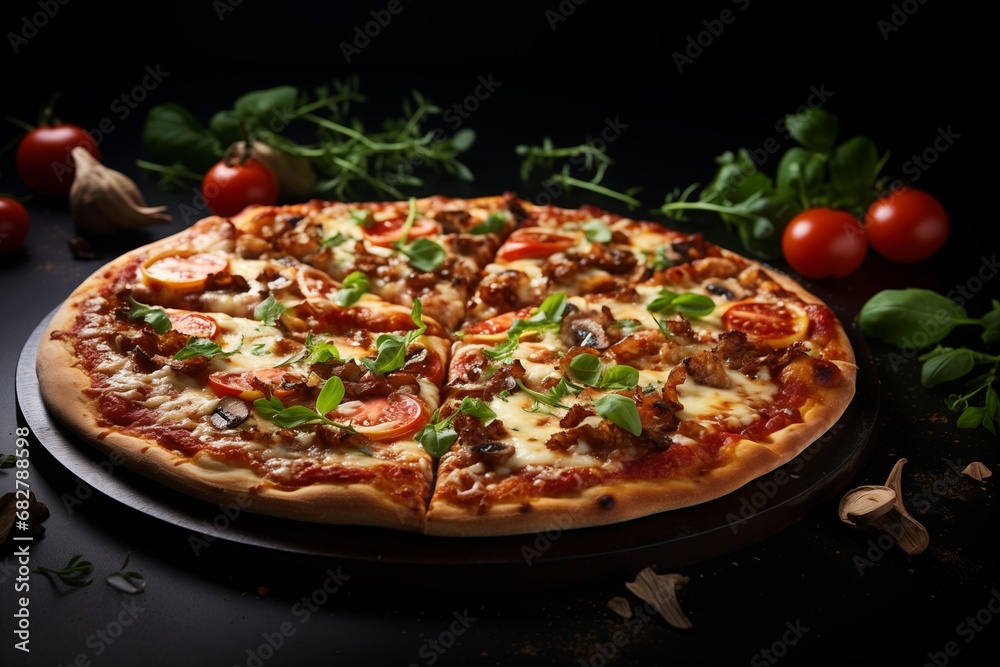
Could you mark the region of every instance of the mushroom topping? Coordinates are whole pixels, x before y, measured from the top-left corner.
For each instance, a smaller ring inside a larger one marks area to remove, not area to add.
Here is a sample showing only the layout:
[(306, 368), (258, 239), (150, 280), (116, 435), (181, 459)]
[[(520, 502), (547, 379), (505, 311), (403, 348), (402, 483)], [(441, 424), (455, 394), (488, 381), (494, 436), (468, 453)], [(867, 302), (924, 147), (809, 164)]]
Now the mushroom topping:
[(493, 467), (500, 466), (506, 463), (514, 455), (514, 446), (508, 443), (494, 442), (479, 444), (471, 446), (472, 451), (484, 462)]
[(576, 310), (571, 313), (567, 310), (563, 318), (560, 333), (561, 339), (568, 345), (594, 348), (601, 350), (608, 348), (611, 344), (605, 328), (614, 321), (607, 313), (600, 311), (582, 311)]
[(689, 629), (693, 627), (691, 622), (682, 610), (676, 595), (676, 589), (689, 582), (689, 577), (674, 573), (658, 575), (648, 567), (639, 572), (635, 580), (626, 583), (626, 587), (638, 597), (652, 606), (673, 627), (681, 629)]
[(925, 527), (909, 514), (902, 501), (901, 482), (901, 469), (907, 459), (901, 458), (895, 465), (885, 485), (867, 485), (854, 488), (842, 498), (838, 508), (838, 514), (841, 521), (857, 529), (881, 530), (889, 534), (901, 548), (911, 555), (919, 554), (925, 550), (929, 543), (929, 536)]
[(226, 396), (221, 399), (210, 417), (211, 422), (217, 429), (223, 429), (234, 428), (243, 422), (249, 415), (249, 410), (244, 401), (234, 396)]

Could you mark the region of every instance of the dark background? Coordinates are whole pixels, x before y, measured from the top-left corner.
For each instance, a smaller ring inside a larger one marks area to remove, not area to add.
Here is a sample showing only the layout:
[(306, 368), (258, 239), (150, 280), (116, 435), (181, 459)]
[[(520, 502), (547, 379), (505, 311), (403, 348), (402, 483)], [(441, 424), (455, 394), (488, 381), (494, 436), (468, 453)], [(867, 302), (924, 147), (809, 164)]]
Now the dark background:
[[(144, 115), (153, 104), (178, 101), (205, 121), (245, 92), (289, 83), (307, 89), (357, 73), (372, 127), (399, 110), (400, 100), (414, 88), (446, 109), (472, 95), (483, 76), (500, 84), (462, 126), (477, 130), (477, 142), (462, 158), (477, 176), (473, 184), (431, 180), (411, 193), (491, 194), (510, 189), (536, 199), (538, 185), (520, 183), (514, 145), (550, 138), (558, 145), (573, 145), (599, 135), (610, 118), (627, 126), (607, 149), (614, 161), (604, 184), (621, 189), (639, 185), (644, 209), (656, 209), (669, 191), (711, 178), (716, 154), (741, 147), (758, 148), (772, 138), (789, 145), (775, 124), (821, 89), (841, 121), (842, 137), (864, 133), (892, 155), (885, 172), (899, 174), (943, 132), (956, 138), (915, 181), (946, 204), (954, 230), (944, 251), (917, 266), (894, 265), (870, 254), (860, 272), (840, 281), (804, 281), (849, 321), (875, 290), (921, 285), (945, 292), (966, 282), (997, 249), (989, 132), (980, 121), (992, 83), (988, 18), (950, 2), (867, 3), (865, 9), (815, 8), (801, 4), (630, 2), (446, 3), (408, 2), (348, 64), (340, 48), (390, 3), (158, 3), (9, 2), (2, 11), (0, 111), (29, 122), (56, 90), (58, 116), (91, 129), (110, 117), (116, 128), (100, 142), (106, 164), (138, 180), (149, 203), (170, 205), (175, 222), (139, 235), (101, 241), (94, 261), (72, 260), (66, 244), (76, 233), (63, 200), (31, 197), (32, 231), (21, 253), (0, 256), (3, 352), (0, 370), (0, 453), (12, 451), (20, 418), (14, 376), (18, 356), (34, 327), (86, 276), (121, 249), (182, 229), (181, 206), (193, 203), (191, 193), (163, 193), (143, 179), (134, 160), (146, 158), (140, 140)], [(622, 664), (828, 664), (832, 661), (970, 664), (996, 648), (997, 570), (995, 483), (961, 479), (937, 488), (952, 462), (978, 460), (998, 469), (996, 437), (958, 429), (943, 403), (947, 392), (920, 388), (916, 361), (896, 364), (889, 348), (870, 343), (879, 378), (879, 420), (862, 469), (844, 484), (881, 484), (899, 457), (908, 458), (903, 484), (911, 499), (934, 499), (918, 517), (932, 533), (929, 551), (914, 557), (892, 547), (860, 575), (855, 564), (876, 535), (853, 532), (836, 519), (836, 496), (810, 506), (801, 520), (758, 543), (681, 569), (692, 581), (678, 594), (696, 629), (682, 633), (655, 619), (630, 627), (604, 608), (609, 597), (626, 594), (622, 577), (576, 564), (570, 584), (501, 587), (463, 569), (414, 582), (395, 568), (290, 556), (219, 540), (200, 559), (191, 556), (186, 533), (96, 493), (72, 513), (59, 498), (76, 483), (34, 443), (31, 489), (52, 508), (46, 537), (32, 547), (32, 566), (61, 564), (77, 552), (95, 563), (95, 584), (67, 592), (38, 575), (31, 575), (32, 654), (13, 651), (14, 556), (0, 552), (0, 654), (3, 665), (69, 664), (81, 653), (94, 664), (247, 664), (251, 652), (289, 620), (299, 631), (262, 664)], [(332, 566), (354, 577), (300, 629), (292, 605), (315, 590)], [(129, 551), (149, 585), (144, 595), (129, 599), (100, 581)], [(141, 83), (149, 67), (168, 74), (126, 118), (114, 101)], [(114, 643), (87, 642), (135, 600), (143, 610)], [(443, 654), (427, 650), (466, 609), (476, 620)], [(0, 156), (0, 192), (24, 196), (9, 149)], [(574, 191), (557, 203), (589, 203), (627, 214), (618, 202)], [(988, 281), (967, 306), (972, 315), (984, 312), (997, 289)], [(738, 250), (738, 241), (709, 216), (700, 230)], [(700, 34), (707, 46), (679, 71), (675, 60)], [(958, 625), (979, 613), (981, 627), (968, 643)], [(0, 144), (18, 138), (18, 127), (0, 123)], [(797, 624), (810, 629), (792, 645), (786, 631)], [(707, 41), (725, 9), (735, 18)], [(14, 474), (0, 471), (0, 490), (13, 490)], [(14, 52), (11, 33), (28, 38)]]

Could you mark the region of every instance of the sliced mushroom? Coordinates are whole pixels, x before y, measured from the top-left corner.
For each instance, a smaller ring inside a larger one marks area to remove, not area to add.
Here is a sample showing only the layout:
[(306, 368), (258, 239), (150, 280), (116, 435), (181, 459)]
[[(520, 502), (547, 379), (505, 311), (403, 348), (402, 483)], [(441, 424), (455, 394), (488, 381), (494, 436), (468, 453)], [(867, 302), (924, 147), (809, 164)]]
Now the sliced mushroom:
[(901, 548), (911, 555), (916, 555), (924, 551), (929, 544), (929, 535), (925, 527), (908, 512), (902, 501), (901, 480), (901, 471), (906, 459), (902, 457), (894, 466), (885, 485), (868, 485), (857, 487), (851, 490), (842, 498), (838, 508), (838, 514), (843, 522), (857, 529), (881, 530), (889, 534)]
[(234, 396), (226, 396), (221, 399), (210, 417), (211, 424), (219, 429), (227, 429), (236, 427), (249, 417), (249, 410), (244, 401)]
[(653, 606), (660, 615), (673, 627), (681, 629), (689, 629), (693, 627), (692, 623), (682, 610), (676, 595), (676, 589), (689, 582), (689, 578), (680, 574), (672, 573), (661, 575), (657, 574), (648, 567), (639, 572), (635, 580), (626, 583), (626, 587), (638, 597)]
[(560, 334), (561, 339), (567, 344), (594, 348), (601, 350), (608, 348), (611, 344), (604, 325), (601, 320), (605, 319), (604, 314), (594, 311), (578, 311), (571, 314), (564, 313)]
[(480, 459), (494, 467), (505, 464), (514, 454), (514, 448), (510, 443), (492, 442), (474, 445), (471, 446), (472, 451), (476, 453)]

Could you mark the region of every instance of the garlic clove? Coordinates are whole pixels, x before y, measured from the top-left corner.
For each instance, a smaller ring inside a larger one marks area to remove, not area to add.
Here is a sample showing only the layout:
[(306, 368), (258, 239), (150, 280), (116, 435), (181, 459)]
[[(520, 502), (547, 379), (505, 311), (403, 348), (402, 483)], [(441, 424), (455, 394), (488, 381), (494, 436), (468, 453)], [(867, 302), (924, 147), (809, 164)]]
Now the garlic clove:
[(172, 220), (165, 206), (147, 206), (138, 186), (125, 175), (105, 166), (84, 149), (77, 147), (71, 153), (75, 163), (75, 173), (69, 196), (71, 215), (78, 226), (87, 231), (104, 234), (127, 229), (136, 229), (153, 224), (165, 224)]

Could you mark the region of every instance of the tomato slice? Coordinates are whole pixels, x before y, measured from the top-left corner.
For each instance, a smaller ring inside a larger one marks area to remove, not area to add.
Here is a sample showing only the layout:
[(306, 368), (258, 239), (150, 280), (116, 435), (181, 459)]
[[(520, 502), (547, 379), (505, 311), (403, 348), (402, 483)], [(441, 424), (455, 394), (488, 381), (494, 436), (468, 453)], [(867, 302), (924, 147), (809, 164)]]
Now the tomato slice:
[(463, 331), (469, 334), (494, 334), (503, 332), (509, 330), (515, 320), (529, 317), (532, 313), (533, 307), (527, 307), (517, 310), (508, 312), (483, 321), (471, 324), (463, 328)]
[(331, 279), (327, 274), (312, 267), (304, 267), (299, 269), (296, 278), (297, 284), (302, 295), (307, 298), (316, 297), (330, 298), (339, 288), (338, 284)]
[(419, 351), (409, 356), (401, 370), (412, 372), (424, 377), (437, 386), (439, 387), (444, 378), (445, 372), (444, 365), (440, 356), (432, 350), (425, 348), (417, 348)]
[(755, 302), (736, 303), (728, 309), (722, 317), (723, 326), (727, 329), (735, 329), (765, 340), (773, 347), (781, 347), (802, 339), (808, 330), (810, 322), (808, 315), (801, 306), (788, 302), (771, 303)]
[[(390, 246), (395, 242), (401, 240), (405, 221), (402, 217), (376, 222), (362, 229), (365, 238), (372, 243), (381, 246)], [(407, 236), (408, 240), (420, 237), (430, 236), (438, 233), (438, 224), (429, 218), (419, 218), (414, 220)]]
[(250, 371), (236, 372), (217, 372), (209, 375), (209, 385), (218, 396), (233, 395), (237, 396), (244, 400), (253, 400), (264, 397), (264, 392), (253, 383), (254, 378), (259, 382), (269, 386), (272, 395), (283, 398), (292, 394), (293, 390), (285, 388), (283, 385), (288, 374), (287, 370), (280, 368), (267, 368)]
[(215, 320), (210, 316), (202, 313), (172, 309), (168, 309), (167, 313), (172, 325), (173, 330), (185, 335), (211, 339), (218, 333), (219, 327)]
[(513, 261), (521, 259), (545, 258), (555, 253), (567, 250), (576, 243), (576, 237), (557, 233), (536, 228), (526, 228), (515, 230), (497, 252), (496, 258), (503, 261)]
[(159, 284), (177, 290), (187, 291), (201, 289), (209, 275), (227, 270), (228, 262), (224, 257), (208, 253), (194, 253), (190, 254), (170, 253), (152, 257), (143, 264), (142, 273), (148, 282)]
[(410, 437), (428, 423), (430, 417), (428, 409), (422, 401), (412, 395), (400, 393), (395, 393), (385, 397), (371, 397), (356, 401), (349, 401), (327, 415), (329, 419), (351, 425), (359, 432), (375, 440), (392, 440)]

